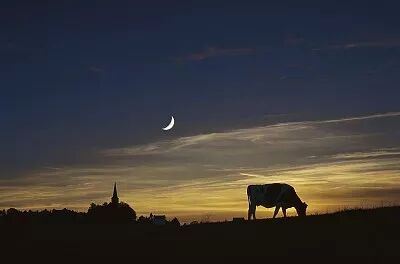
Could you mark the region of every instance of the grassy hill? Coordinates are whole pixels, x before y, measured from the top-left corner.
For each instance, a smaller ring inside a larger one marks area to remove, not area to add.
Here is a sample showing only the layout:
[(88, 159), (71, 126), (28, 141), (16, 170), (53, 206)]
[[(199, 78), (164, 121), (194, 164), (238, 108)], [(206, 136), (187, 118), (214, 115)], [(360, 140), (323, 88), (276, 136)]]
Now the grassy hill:
[(195, 261), (224, 260), (258, 258), (269, 262), (276, 258), (280, 261), (305, 259), (326, 262), (342, 259), (358, 262), (386, 261), (400, 257), (400, 207), (383, 207), (372, 209), (354, 209), (329, 214), (308, 216), (303, 218), (296, 217), (258, 220), (253, 221), (209, 223), (175, 227), (145, 226), (134, 224), (63, 224), (1, 225), (1, 246), (7, 257), (32, 259), (33, 258), (69, 259), (73, 261), (79, 260), (110, 259), (144, 259), (161, 261), (182, 259), (190, 262)]

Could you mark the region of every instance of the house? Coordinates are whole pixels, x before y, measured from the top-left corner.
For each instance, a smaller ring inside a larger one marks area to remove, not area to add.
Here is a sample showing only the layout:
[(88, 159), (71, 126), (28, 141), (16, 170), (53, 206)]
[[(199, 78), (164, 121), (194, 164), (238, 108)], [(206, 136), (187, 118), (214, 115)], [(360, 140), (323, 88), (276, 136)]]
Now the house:
[(152, 214), (151, 219), (152, 224), (157, 225), (166, 225), (167, 221), (167, 220), (165, 215), (153, 215)]

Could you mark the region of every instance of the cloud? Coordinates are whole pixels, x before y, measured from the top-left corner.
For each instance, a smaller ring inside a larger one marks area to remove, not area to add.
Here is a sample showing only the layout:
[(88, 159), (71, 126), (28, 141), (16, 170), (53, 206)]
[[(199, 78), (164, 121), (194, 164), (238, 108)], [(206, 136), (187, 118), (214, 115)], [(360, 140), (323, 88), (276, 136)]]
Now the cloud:
[(346, 123), (374, 119), (380, 119), (394, 117), (400, 117), (400, 112), (389, 112), (389, 113), (352, 117), (337, 119), (310, 121), (280, 123), (273, 125), (263, 126), (218, 133), (212, 133), (179, 138), (174, 140), (156, 142), (148, 144), (136, 146), (104, 150), (102, 153), (107, 156), (133, 156), (148, 155), (165, 154), (180, 151), (183, 149), (204, 148), (208, 146), (212, 148), (219, 147), (224, 147), (228, 148), (233, 146), (240, 147), (242, 143), (246, 143), (244, 147), (248, 147), (248, 143), (268, 144), (287, 143), (301, 143), (304, 139), (320, 141), (319, 140), (327, 140), (330, 138), (337, 140), (341, 137), (354, 138), (367, 136), (365, 133), (357, 134), (332, 135), (328, 136), (318, 132), (316, 128), (328, 124)]
[[(112, 183), (117, 180), (121, 200), (125, 201), (132, 205), (139, 214), (162, 213), (191, 221), (204, 214), (212, 214), (214, 219), (224, 219), (229, 216), (245, 216), (247, 203), (245, 189), (248, 184), (275, 182), (287, 182), (294, 185), (301, 198), (309, 203), (311, 212), (332, 210), (345, 206), (373, 205), (385, 202), (400, 202), (400, 150), (399, 132), (400, 128), (400, 112), (389, 113), (325, 120), (290, 122), (248, 128), (216, 133), (203, 134), (121, 148), (107, 149), (100, 152), (102, 163), (83, 166), (50, 167), (28, 173), (17, 178), (0, 180), (0, 206), (29, 208), (68, 207), (75, 209), (86, 210), (90, 202), (102, 203), (109, 200), (112, 194)], [(260, 210), (263, 217), (271, 213), (267, 210)]]
[(345, 49), (366, 48), (379, 48), (396, 47), (400, 47), (400, 39), (391, 39), (393, 40), (388, 40), (368, 41), (360, 41), (344, 43), (345, 44), (330, 45), (329, 48), (334, 49)]
[(400, 156), (400, 149), (398, 148), (388, 148), (386, 149), (378, 149), (373, 151), (363, 152), (343, 153), (338, 154), (333, 156), (332, 158), (337, 159), (354, 159), (373, 158), (389, 156)]
[(176, 61), (177, 62), (198, 61), (202, 61), (209, 58), (215, 57), (228, 56), (232, 56), (247, 55), (255, 52), (255, 48), (234, 48), (230, 49), (228, 48), (224, 48), (210, 47), (203, 51), (189, 54), (185, 56), (177, 58)]
[(396, 117), (400, 116), (400, 112), (387, 112), (389, 113), (377, 114), (362, 116), (352, 117), (337, 119), (327, 120), (319, 121), (317, 122), (326, 123), (331, 123), (344, 122), (361, 120), (374, 119), (376, 119), (388, 117)]
[(361, 41), (357, 40), (353, 41), (345, 42), (334, 44), (322, 46), (315, 45), (311, 50), (314, 52), (317, 52), (333, 50), (354, 50), (362, 48), (385, 48), (400, 47), (400, 39), (398, 38), (394, 38), (390, 39), (373, 40)]

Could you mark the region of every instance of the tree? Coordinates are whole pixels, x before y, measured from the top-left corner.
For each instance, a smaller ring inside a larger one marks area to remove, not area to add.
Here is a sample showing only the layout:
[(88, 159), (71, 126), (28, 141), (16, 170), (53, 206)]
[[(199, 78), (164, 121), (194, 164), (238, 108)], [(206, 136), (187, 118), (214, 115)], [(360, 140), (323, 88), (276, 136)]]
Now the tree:
[(180, 227), (180, 223), (178, 219), (176, 217), (170, 222), (173, 226)]
[(135, 221), (137, 216), (135, 211), (127, 203), (121, 202), (116, 205), (111, 203), (105, 203), (102, 205), (97, 205), (92, 203), (89, 208), (87, 214), (89, 218), (95, 221), (104, 222), (124, 222)]

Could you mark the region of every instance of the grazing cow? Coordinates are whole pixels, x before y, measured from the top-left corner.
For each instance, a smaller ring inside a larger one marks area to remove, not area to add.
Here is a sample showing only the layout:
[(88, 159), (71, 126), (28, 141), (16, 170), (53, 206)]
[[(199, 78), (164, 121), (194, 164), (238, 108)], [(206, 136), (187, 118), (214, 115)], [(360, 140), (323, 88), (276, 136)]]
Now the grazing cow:
[(249, 205), (248, 214), (248, 220), (250, 220), (252, 215), (254, 220), (256, 219), (255, 215), (256, 207), (260, 205), (269, 208), (276, 206), (273, 217), (274, 219), (282, 206), (283, 216), (286, 217), (286, 209), (294, 206), (297, 212), (298, 216), (306, 216), (306, 209), (308, 205), (300, 199), (296, 193), (294, 188), (288, 184), (278, 183), (271, 183), (273, 184), (255, 185), (249, 185), (247, 188), (247, 193)]

